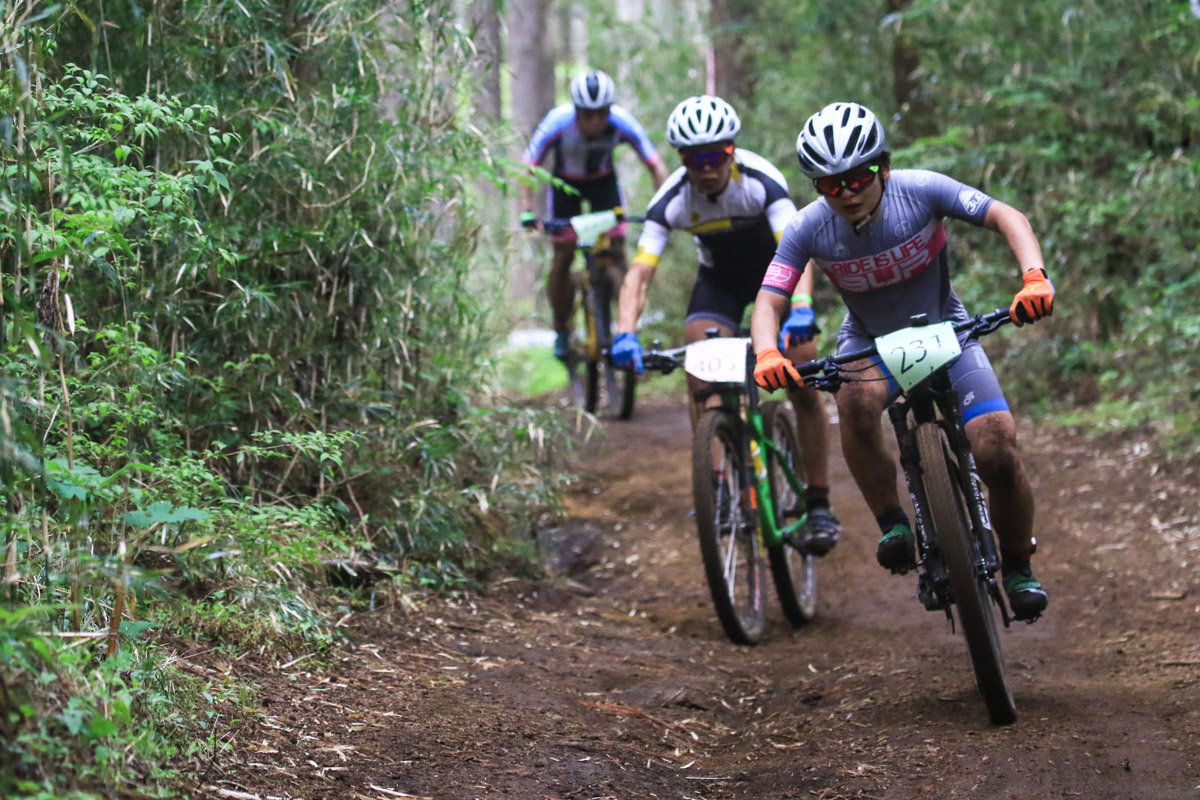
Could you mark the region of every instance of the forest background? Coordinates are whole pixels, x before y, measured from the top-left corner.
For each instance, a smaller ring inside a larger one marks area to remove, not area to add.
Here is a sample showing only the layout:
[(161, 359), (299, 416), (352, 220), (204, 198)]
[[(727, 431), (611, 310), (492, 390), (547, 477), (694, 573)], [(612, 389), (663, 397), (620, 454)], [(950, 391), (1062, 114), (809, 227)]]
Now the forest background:
[[(741, 143), (784, 169), (799, 205), (813, 198), (792, 150), (800, 123), (828, 101), (856, 99), (885, 118), (895, 165), (943, 170), (1026, 211), (1039, 235), (1059, 297), (1053, 322), (995, 347), (1013, 404), (1048, 427), (1067, 423), (1109, 435), (1133, 428), (1152, 433), (1166, 458), (1195, 458), (1200, 437), (1200, 255), (1200, 9), (1185, 0), (1033, 0), (1019, 5), (950, 0), (738, 0), (441, 2), (140, 0), (0, 3), (0, 469), (4, 562), (0, 609), (0, 793), (7, 798), (179, 793), (180, 777), (235, 721), (252, 687), (194, 674), (185, 657), (201, 649), (320, 653), (336, 646), (346, 614), (382, 603), (418, 604), (421, 591), (468, 591), (495, 576), (537, 569), (529, 532), (552, 515), (569, 477), (559, 456), (591, 422), (522, 399), (500, 376), (505, 334), (545, 321), (536, 290), (547, 251), (515, 230), (514, 188), (527, 178), (515, 155), (578, 68), (604, 68), (671, 164), (663, 130), (668, 112), (682, 97), (714, 90), (736, 105), (744, 121)], [(998, 238), (959, 225), (952, 236), (957, 289), (976, 310), (1004, 305), (1018, 286), (1015, 267)], [(695, 268), (689, 242), (676, 242), (651, 293), (648, 334), (673, 342)], [(650, 199), (649, 181), (627, 154), (619, 166), (635, 207)], [(823, 283), (817, 295), (826, 329), (838, 323), (837, 301)], [(355, 587), (366, 571), (389, 580)]]

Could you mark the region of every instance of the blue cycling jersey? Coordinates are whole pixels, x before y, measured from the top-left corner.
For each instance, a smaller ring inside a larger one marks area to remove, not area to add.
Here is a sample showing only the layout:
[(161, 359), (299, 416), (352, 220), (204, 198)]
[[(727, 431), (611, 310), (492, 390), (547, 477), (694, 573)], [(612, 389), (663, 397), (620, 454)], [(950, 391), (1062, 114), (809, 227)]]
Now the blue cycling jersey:
[(608, 123), (600, 135), (590, 138), (583, 136), (576, 124), (576, 110), (572, 104), (563, 104), (551, 110), (538, 126), (525, 151), (523, 162), (541, 167), (552, 155), (553, 163), (549, 171), (556, 177), (572, 180), (593, 180), (613, 173), (612, 151), (622, 143), (631, 145), (646, 165), (652, 165), (661, 160), (656, 149), (641, 125), (629, 111), (617, 105), (610, 106)]

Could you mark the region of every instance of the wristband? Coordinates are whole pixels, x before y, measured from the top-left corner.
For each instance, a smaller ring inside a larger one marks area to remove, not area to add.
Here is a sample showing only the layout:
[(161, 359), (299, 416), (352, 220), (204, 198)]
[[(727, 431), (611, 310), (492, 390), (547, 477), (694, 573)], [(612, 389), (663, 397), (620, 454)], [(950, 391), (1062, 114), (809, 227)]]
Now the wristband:
[(790, 301), (794, 303), (799, 302), (804, 302), (810, 305), (813, 305), (813, 300), (810, 294), (793, 294)]
[(532, 211), (524, 211), (519, 214), (519, 219), (522, 224), (536, 220), (536, 213)]

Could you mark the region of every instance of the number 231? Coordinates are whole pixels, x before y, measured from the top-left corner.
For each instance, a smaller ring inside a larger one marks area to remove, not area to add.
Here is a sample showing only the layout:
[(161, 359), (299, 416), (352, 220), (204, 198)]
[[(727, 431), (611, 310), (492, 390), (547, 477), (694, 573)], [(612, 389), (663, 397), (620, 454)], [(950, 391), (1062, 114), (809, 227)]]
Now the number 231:
[[(924, 346), (925, 339), (917, 339), (911, 341), (906, 345), (893, 348), (892, 354), (900, 353), (901, 367), (900, 372), (904, 374), (926, 359), (930, 351)], [(942, 348), (940, 337), (933, 336), (934, 348)], [(915, 356), (919, 351), (920, 355), (910, 360), (909, 356)]]

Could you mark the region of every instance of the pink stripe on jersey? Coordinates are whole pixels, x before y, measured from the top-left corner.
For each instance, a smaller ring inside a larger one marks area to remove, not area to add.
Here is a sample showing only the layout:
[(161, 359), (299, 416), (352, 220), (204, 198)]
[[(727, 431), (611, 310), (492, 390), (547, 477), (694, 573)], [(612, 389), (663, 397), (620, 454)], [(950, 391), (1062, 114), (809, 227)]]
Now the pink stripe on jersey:
[(901, 283), (919, 274), (935, 261), (947, 241), (944, 225), (940, 222), (931, 222), (928, 227), (909, 239), (884, 252), (847, 261), (833, 261), (822, 267), (835, 286), (846, 291), (863, 292)]
[(801, 271), (787, 264), (773, 261), (768, 267), (761, 286), (776, 289), (790, 296), (799, 280)]

